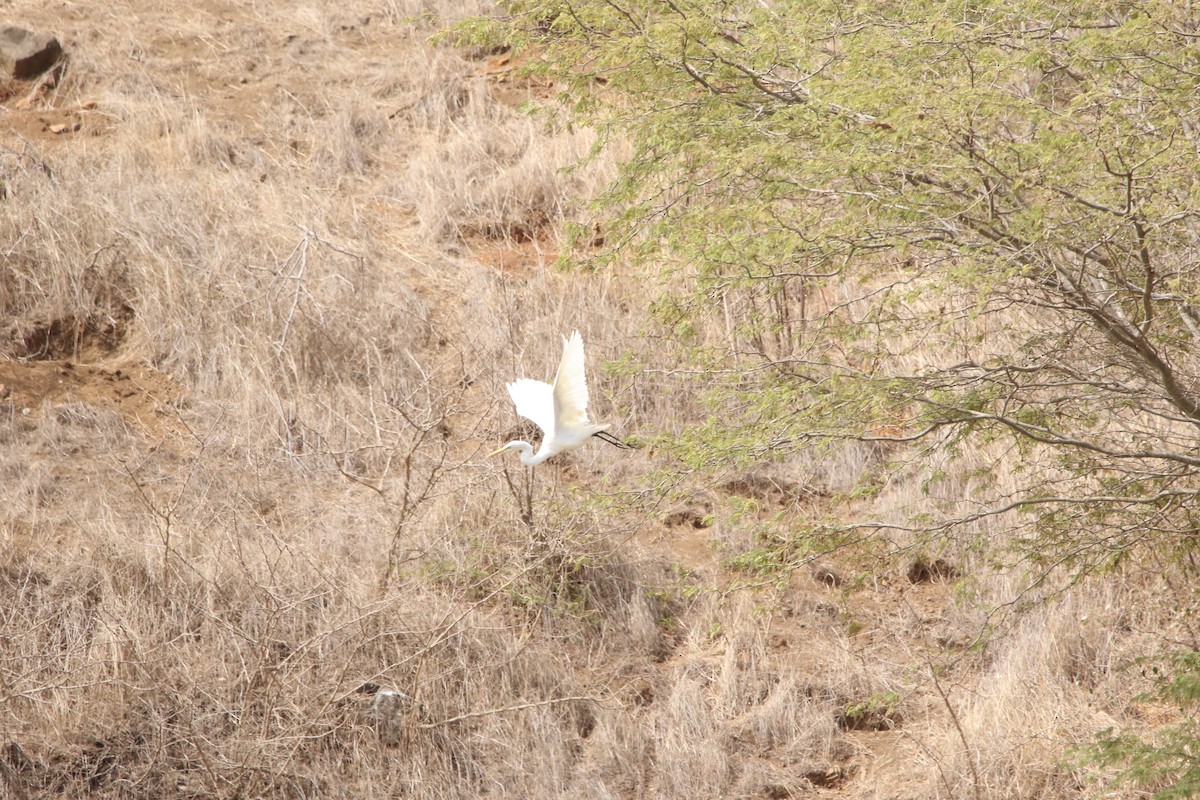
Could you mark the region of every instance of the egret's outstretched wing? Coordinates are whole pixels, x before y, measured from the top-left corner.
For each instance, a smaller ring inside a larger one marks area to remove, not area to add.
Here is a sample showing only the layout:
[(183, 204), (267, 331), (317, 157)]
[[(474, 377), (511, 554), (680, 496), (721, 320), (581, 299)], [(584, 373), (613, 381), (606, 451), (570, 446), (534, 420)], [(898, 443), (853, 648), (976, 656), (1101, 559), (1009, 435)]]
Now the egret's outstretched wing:
[(519, 415), (531, 421), (541, 428), (545, 437), (551, 435), (555, 429), (554, 390), (550, 384), (532, 379), (519, 379), (507, 384), (507, 389)]
[(558, 428), (563, 429), (588, 424), (587, 415), (588, 395), (584, 367), (584, 351), (582, 338), (578, 331), (574, 331), (569, 338), (564, 338), (564, 349), (553, 386), (554, 421)]

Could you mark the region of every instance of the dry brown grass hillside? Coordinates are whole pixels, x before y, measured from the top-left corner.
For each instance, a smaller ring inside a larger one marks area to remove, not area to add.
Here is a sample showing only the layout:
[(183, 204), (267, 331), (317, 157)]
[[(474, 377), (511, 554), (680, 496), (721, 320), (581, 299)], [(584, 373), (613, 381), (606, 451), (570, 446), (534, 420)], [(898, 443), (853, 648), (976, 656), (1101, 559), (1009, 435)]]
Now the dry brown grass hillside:
[[(883, 455), (851, 447), (833, 462), (780, 464), (725, 475), (685, 475), (650, 448), (621, 452), (597, 443), (527, 474), (515, 462), (484, 455), (520, 429), (502, 388), (515, 375), (549, 376), (562, 334), (578, 327), (587, 341), (594, 415), (630, 438), (666, 433), (703, 414), (667, 369), (607, 373), (603, 365), (628, 354), (646, 364), (665, 358), (646, 337), (646, 291), (634, 276), (556, 271), (560, 228), (614, 172), (614, 153), (567, 172), (592, 146), (591, 134), (519, 110), (527, 100), (551, 101), (554, 88), (515, 75), (509, 54), (462, 51), (428, 41), (445, 21), (489, 7), (446, 0), (310, 0), (306, 2), (17, 0), (0, 5), (1, 21), (57, 34), (70, 58), (56, 79), (5, 87), (0, 115), (0, 796), (151, 798), (593, 797), (1058, 798), (1101, 796), (1097, 776), (1066, 758), (1071, 747), (1114, 723), (1150, 730), (1173, 713), (1133, 699), (1144, 686), (1130, 659), (1184, 626), (1155, 600), (1168, 578), (1149, 569), (1077, 586), (1023, 614), (1012, 614), (1025, 582), (962, 548), (925, 554), (897, 534), (869, 552), (836, 553), (757, 583), (730, 564), (753, 551), (764, 527), (827, 513), (852, 518), (863, 507), (792, 489), (815, 480), (838, 490)], [(941, 482), (931, 500), (914, 476), (893, 475), (874, 499), (876, 510), (969, 497), (972, 469), (992, 467), (993, 454), (979, 452)], [(683, 500), (640, 507), (627, 496), (672, 481)], [(756, 499), (755, 513), (727, 509), (730, 494)]]

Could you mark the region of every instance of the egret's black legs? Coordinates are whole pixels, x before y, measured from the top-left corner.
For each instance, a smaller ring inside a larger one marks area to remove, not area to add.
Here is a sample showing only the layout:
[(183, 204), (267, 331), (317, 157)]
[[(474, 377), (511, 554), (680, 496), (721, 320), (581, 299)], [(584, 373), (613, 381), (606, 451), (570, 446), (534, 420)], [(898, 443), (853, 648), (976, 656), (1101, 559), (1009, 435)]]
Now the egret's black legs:
[(607, 443), (623, 449), (632, 449), (632, 445), (626, 443), (614, 435), (609, 433), (606, 431), (599, 431), (592, 435)]

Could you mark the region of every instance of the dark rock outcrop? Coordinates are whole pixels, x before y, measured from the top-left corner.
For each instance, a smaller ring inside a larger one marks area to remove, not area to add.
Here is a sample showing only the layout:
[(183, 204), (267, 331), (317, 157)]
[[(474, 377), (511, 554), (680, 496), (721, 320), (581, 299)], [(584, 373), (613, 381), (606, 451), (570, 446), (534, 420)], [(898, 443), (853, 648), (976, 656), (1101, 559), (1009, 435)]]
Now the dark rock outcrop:
[(0, 30), (0, 76), (22, 80), (34, 78), (48, 70), (61, 58), (63, 52), (60, 44), (56, 38), (48, 34), (35, 33), (16, 26), (2, 26)]

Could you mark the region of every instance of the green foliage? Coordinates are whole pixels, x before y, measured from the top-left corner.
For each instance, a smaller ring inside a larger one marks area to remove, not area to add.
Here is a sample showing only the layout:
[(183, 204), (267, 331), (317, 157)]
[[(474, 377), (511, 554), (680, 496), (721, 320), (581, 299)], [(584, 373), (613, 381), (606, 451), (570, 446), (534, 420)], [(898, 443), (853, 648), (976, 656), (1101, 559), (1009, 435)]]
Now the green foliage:
[[(871, 0), (572, 0), (511, 0), (505, 21), (473, 28), (474, 41), (532, 47), (572, 113), (632, 150), (620, 176), (600, 202), (607, 250), (578, 256), (593, 268), (646, 269), (648, 285), (665, 287), (648, 308), (689, 369), (688, 390), (703, 401), (707, 416), (656, 442), (692, 474), (801, 457), (814, 464), (854, 443), (902, 442), (929, 499), (901, 525), (919, 539), (965, 530), (978, 542), (998, 529), (1036, 589), (1057, 569), (1073, 578), (1119, 567), (1140, 547), (1183, 563), (1193, 557), (1200, 478), (1200, 261), (1193, 256), (1200, 237), (1200, 11), (1172, 1), (1064, 0), (882, 3)], [(1126, 777), (1176, 797), (1196, 795), (1195, 656), (1177, 661), (1159, 696), (1181, 706), (1182, 720), (1151, 743), (1115, 733), (1098, 744), (1101, 762), (1124, 765)], [(768, 529), (730, 565), (760, 577), (785, 574), (809, 555), (869, 538), (870, 525), (833, 525), (791, 535)], [(1005, 474), (968, 476), (955, 464), (983, 447), (1002, 458)], [(871, 499), (882, 484), (869, 467), (838, 498), (848, 504)], [(846, 707), (848, 725), (858, 716), (888, 719), (892, 702)], [(973, 495), (967, 503), (945, 494), (970, 476)]]
[[(589, 258), (593, 267), (644, 265), (664, 291), (649, 306), (695, 372), (690, 388), (712, 411), (680, 437), (664, 442), (689, 470), (744, 466), (804, 451), (816, 459), (849, 441), (894, 436), (955, 457), (981, 445), (1005, 446), (1014, 465), (1057, 451), (1052, 480), (1030, 471), (1028, 483), (965, 517), (1025, 509), (1032, 555), (1088, 570), (1138, 542), (1176, 538), (1187, 528), (1185, 509), (1200, 489), (1194, 444), (1200, 417), (1200, 263), (1188, 256), (1200, 232), (1196, 175), (1200, 173), (1199, 14), (1173, 2), (880, 3), (832, 0), (731, 3), (720, 0), (513, 0), (504, 18), (463, 29), (472, 42), (536, 47), (537, 63), (556, 78), (573, 114), (632, 148), (632, 157), (601, 203), (608, 249)], [(956, 521), (951, 519), (923, 521), (935, 532)]]
[(812, 525), (805, 529), (783, 532), (780, 525), (764, 524), (757, 527), (756, 546), (733, 555), (724, 562), (728, 568), (746, 573), (756, 579), (771, 579), (784, 577), (799, 564), (807, 563), (815, 558), (853, 546), (862, 546), (863, 542), (859, 536), (835, 523)]
[(847, 703), (843, 709), (840, 722), (844, 728), (855, 730), (888, 730), (899, 724), (898, 706), (902, 698), (896, 691), (887, 690), (875, 693), (862, 700)]
[(1154, 691), (1141, 700), (1149, 702), (1165, 704), (1177, 712), (1176, 721), (1159, 729), (1151, 741), (1132, 734), (1107, 730), (1100, 735), (1094, 745), (1083, 751), (1084, 757), (1108, 767), (1118, 767), (1118, 782), (1134, 784), (1152, 790), (1155, 800), (1176, 800), (1200, 796), (1200, 651), (1179, 652), (1173, 657), (1167, 670), (1154, 669), (1156, 685)]

